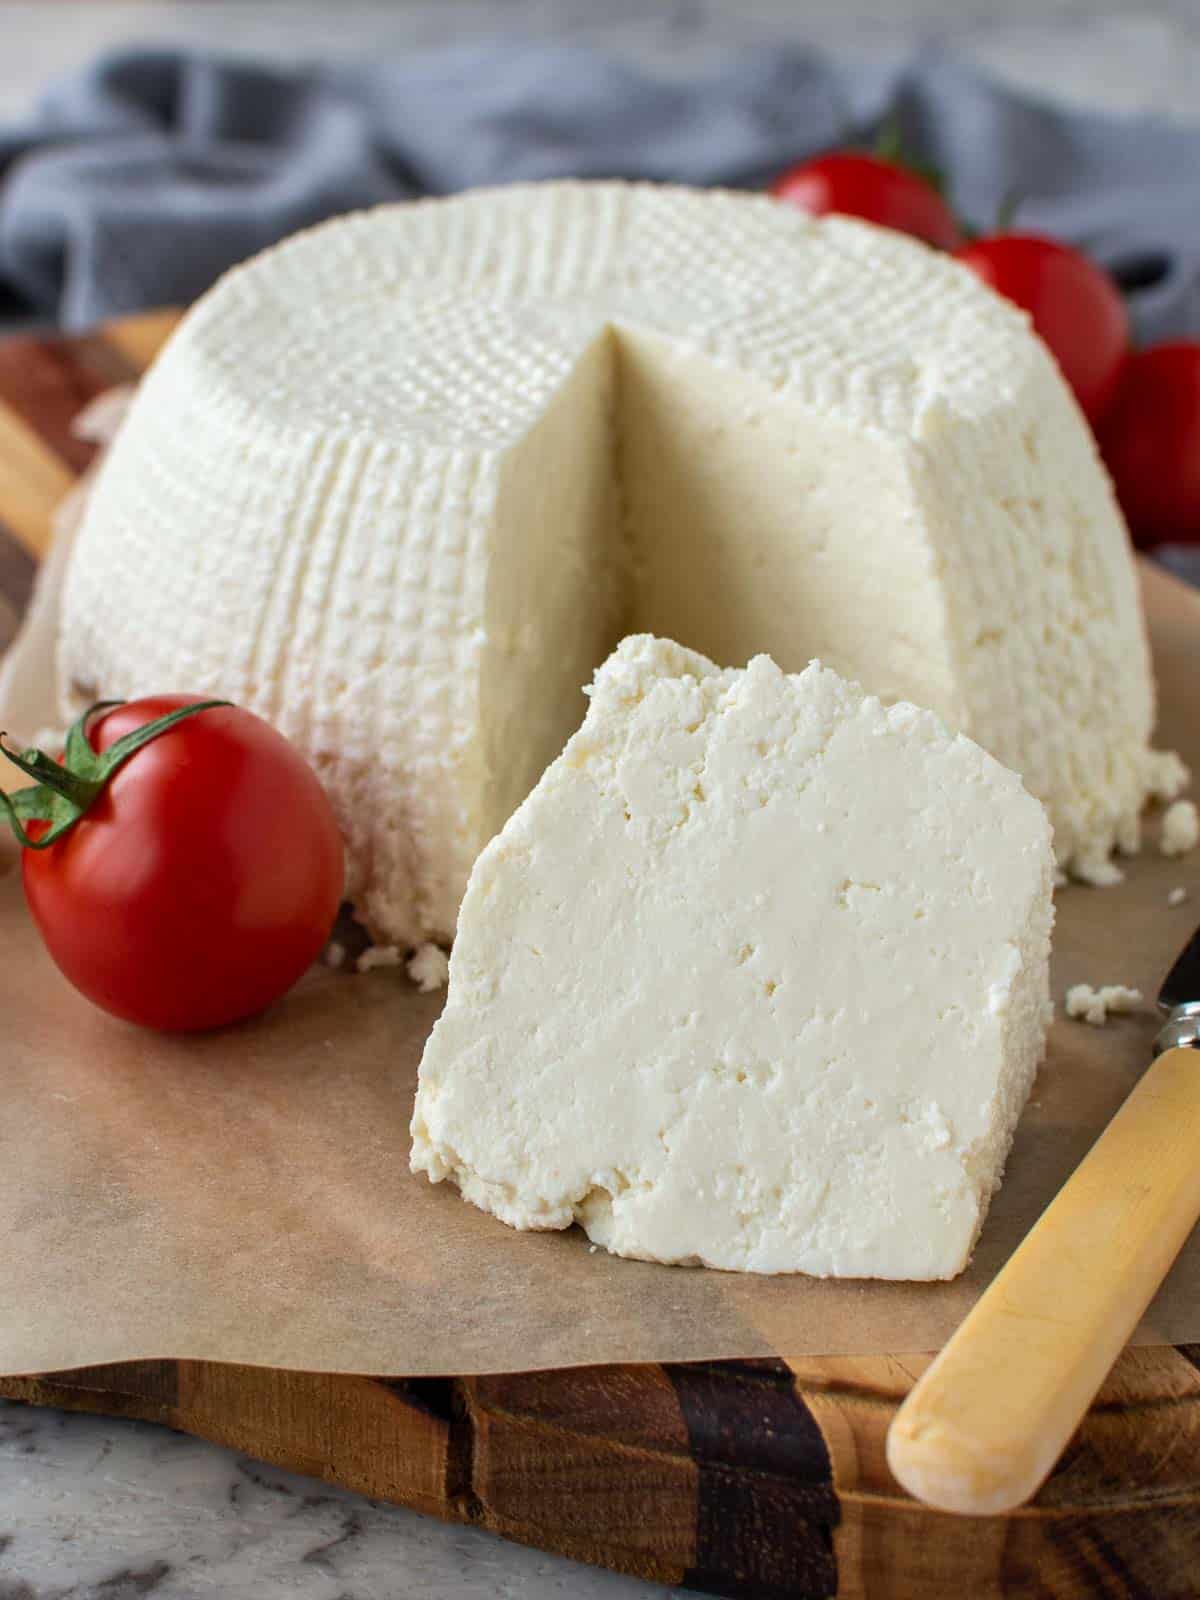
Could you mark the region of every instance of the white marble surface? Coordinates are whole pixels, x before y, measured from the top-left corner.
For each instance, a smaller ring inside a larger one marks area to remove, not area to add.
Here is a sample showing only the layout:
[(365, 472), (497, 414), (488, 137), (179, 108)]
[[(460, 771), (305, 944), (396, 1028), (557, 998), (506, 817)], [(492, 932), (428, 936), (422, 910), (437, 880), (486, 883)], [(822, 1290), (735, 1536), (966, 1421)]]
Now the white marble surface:
[(654, 1600), (667, 1591), (504, 1542), (478, 1530), (457, 1529), (305, 1479), (159, 1427), (63, 1414), (0, 1402), (0, 1600), (194, 1600), (527, 1600)]
[[(195, 1600), (218, 1595), (224, 1600), (518, 1600), (648, 1600), (664, 1590), (515, 1547), (473, 1529), (455, 1529), (263, 1466), (207, 1444), (149, 1426), (62, 1415), (0, 1402), (0, 1600)], [(212, 0), (208, 4), (0, 2), (0, 120), (20, 114), (46, 79), (81, 63), (104, 45), (147, 39), (188, 40), (281, 59), (401, 49), (504, 26), (597, 40), (675, 71), (686, 67), (732, 38), (788, 29), (851, 52), (879, 54), (931, 33), (947, 37), (979, 64), (1029, 88), (1127, 112), (1151, 109), (1200, 121), (1200, 9), (1193, 3), (1111, 7), (1074, 0), (911, 0), (904, 6), (843, 4), (833, 0), (661, 0), (416, 0), (390, 5), (337, 0), (315, 5)]]

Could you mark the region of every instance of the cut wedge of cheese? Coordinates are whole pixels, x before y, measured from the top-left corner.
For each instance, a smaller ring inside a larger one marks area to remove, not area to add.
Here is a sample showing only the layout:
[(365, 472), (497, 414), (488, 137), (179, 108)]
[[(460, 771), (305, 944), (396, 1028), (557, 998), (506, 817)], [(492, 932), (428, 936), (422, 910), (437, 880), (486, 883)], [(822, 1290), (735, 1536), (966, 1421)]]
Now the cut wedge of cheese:
[(414, 1170), (456, 1183), (466, 1198), (518, 1228), (581, 1227), (615, 1254), (749, 1271), (906, 1279), (950, 1278), (967, 1263), (1045, 1045), (1054, 865), (1047, 816), (1015, 775), (931, 713), (903, 702), (888, 707), (818, 664), (792, 677), (761, 655), (744, 670), (723, 670), (675, 643), (629, 637), (597, 674), (586, 722), (474, 866), (451, 958), (449, 1001), (426, 1046), (412, 1125)]
[(65, 714), (94, 699), (181, 688), (227, 696), (266, 716), (297, 743), (325, 779), (348, 842), (349, 892), (378, 938), (398, 945), (451, 936), (471, 863), (581, 720), (581, 686), (625, 631), (666, 633), (730, 665), (765, 650), (790, 671), (816, 656), (883, 696), (928, 705), (1017, 770), (1050, 811), (1062, 864), (1103, 879), (1114, 844), (1135, 848), (1144, 797), (1180, 786), (1179, 766), (1149, 753), (1153, 693), (1127, 540), (1090, 435), (1048, 354), (1021, 316), (959, 265), (906, 238), (845, 219), (813, 221), (765, 197), (606, 183), (546, 183), (380, 209), (306, 232), (231, 273), (189, 314), (144, 384), (97, 484), (66, 583), (59, 668)]

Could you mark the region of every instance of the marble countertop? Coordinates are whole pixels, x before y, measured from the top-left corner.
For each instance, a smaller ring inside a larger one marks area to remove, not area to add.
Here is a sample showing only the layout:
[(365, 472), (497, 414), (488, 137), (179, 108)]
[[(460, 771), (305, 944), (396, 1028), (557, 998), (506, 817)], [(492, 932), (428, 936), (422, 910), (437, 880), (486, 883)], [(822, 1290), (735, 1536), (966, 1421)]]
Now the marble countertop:
[[(650, 1600), (665, 1590), (511, 1545), (478, 1530), (451, 1527), (259, 1464), (223, 1449), (148, 1425), (61, 1414), (0, 1401), (0, 1600), (202, 1600), (284, 1600), (484, 1600), (551, 1600)], [(876, 54), (935, 31), (989, 70), (1031, 88), (1124, 111), (1153, 110), (1200, 121), (1200, 14), (1193, 2), (1108, 8), (1073, 0), (911, 0), (902, 7), (834, 4), (832, 0), (678, 0), (613, 0), (600, 8), (580, 0), (407, 0), (387, 7), (353, 0), (313, 5), (214, 0), (202, 5), (153, 0), (117, 4), (0, 0), (0, 121), (20, 114), (40, 84), (106, 46), (136, 39), (191, 40), (276, 57), (392, 50), (506, 26), (592, 39), (677, 68), (732, 37), (787, 27), (835, 49)]]
[(0, 1600), (210, 1600), (493, 1600), (657, 1600), (665, 1590), (507, 1543), (480, 1530), (456, 1528), (288, 1473), (163, 1428), (53, 1412), (0, 1401)]

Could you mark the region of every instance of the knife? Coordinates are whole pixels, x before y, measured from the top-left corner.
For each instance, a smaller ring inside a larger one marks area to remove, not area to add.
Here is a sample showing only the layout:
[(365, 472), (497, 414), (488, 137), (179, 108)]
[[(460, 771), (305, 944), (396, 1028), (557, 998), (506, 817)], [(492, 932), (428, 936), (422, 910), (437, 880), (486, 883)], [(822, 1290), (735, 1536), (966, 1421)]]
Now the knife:
[(1046, 1480), (1200, 1215), (1200, 930), (1196, 932), (1164, 981), (1157, 1004), (1167, 1018), (1156, 1041), (1157, 1057), (1099, 1139), (901, 1406), (888, 1430), (887, 1459), (895, 1479), (916, 1498), (945, 1511), (976, 1515), (1006, 1512), (1030, 1499)]

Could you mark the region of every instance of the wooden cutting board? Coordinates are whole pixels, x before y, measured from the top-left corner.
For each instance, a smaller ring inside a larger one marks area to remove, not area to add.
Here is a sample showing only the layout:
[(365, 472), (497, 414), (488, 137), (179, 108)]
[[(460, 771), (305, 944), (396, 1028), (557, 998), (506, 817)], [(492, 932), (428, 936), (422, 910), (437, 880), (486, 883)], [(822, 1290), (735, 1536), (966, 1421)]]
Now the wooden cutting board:
[[(930, 1358), (824, 1358), (579, 1369), (518, 1375), (407, 1380), (329, 1376), (185, 1361), (144, 1362), (0, 1381), (0, 1396), (37, 1404), (161, 1422), (298, 1471), (450, 1520), (476, 1524), (512, 1539), (647, 1578), (763, 1600), (810, 1600), (830, 1596), (884, 1600), (1115, 1597), (1193, 1600), (1200, 1594), (1200, 1345), (1126, 1351), (1055, 1473), (1032, 1505), (1006, 1518), (954, 1519), (906, 1498), (887, 1470), (883, 1443), (892, 1414)], [(83, 404), (111, 385), (137, 379), (178, 318), (163, 312), (114, 323), (82, 338), (14, 338), (0, 345), (0, 647), (14, 630), (49, 538), (53, 508), (91, 459), (91, 448), (73, 436), (70, 422)]]

